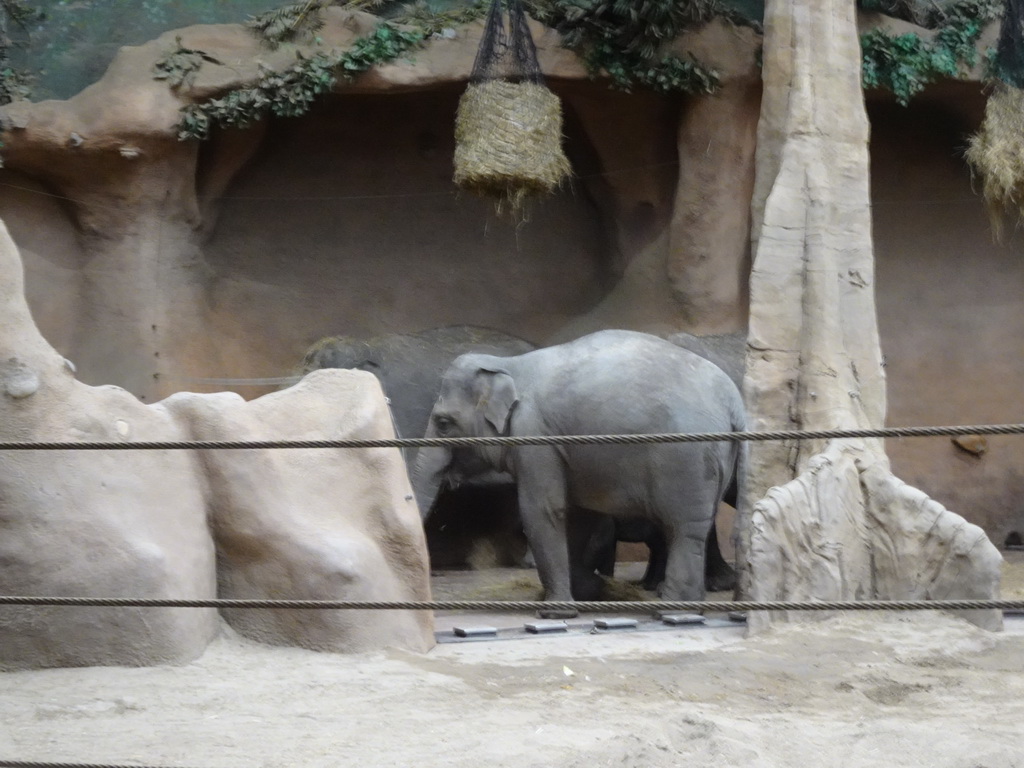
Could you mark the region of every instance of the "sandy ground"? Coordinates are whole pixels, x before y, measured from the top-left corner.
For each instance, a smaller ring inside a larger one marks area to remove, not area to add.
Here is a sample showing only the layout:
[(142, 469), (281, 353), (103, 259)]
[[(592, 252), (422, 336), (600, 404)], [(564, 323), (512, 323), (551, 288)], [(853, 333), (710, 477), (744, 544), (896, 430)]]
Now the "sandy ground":
[[(427, 656), (398, 651), (346, 656), (261, 646), (225, 631), (202, 658), (186, 667), (67, 669), (0, 674), (0, 760), (66, 761), (227, 768), (293, 766), (676, 766), (690, 760), (721, 766), (940, 766), (944, 768), (995, 768), (1024, 765), (1024, 619), (1009, 619), (1004, 633), (988, 633), (951, 616), (931, 613), (853, 614), (812, 624), (782, 626), (748, 639), (741, 625), (623, 633), (589, 634), (439, 645)], [(1004, 593), (1017, 595), (1024, 587), (1024, 554), (1011, 553)], [(438, 597), (481, 588), (463, 573), (439, 580)], [(466, 620), (451, 614), (439, 617), (439, 629)], [(523, 618), (506, 616), (495, 619), (508, 627)]]

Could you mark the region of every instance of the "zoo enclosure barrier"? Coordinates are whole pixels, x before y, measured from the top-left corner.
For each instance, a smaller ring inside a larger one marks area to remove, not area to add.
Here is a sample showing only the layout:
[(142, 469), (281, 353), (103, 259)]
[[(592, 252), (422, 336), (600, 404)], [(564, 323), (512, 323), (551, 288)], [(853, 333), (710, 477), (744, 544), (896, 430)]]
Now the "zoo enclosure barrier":
[[(708, 603), (701, 601), (613, 601), (557, 602), (535, 601), (342, 601), (319, 600), (209, 599), (202, 600), (76, 597), (0, 596), (0, 605), (124, 607), (200, 607), (266, 609), (485, 610), (492, 611), (569, 610), (588, 612), (676, 611), (699, 612), (713, 606), (716, 611), (956, 610), (995, 609), (1011, 612), (1024, 612), (1024, 600), (812, 601), (737, 601)], [(887, 428), (862, 430), (845, 430), (629, 435), (600, 435), (475, 438), (432, 438), (365, 440), (147, 442), (130, 443), (88, 442), (0, 442), (0, 450), (112, 450), (265, 449), (413, 447), (444, 445), (634, 444), (676, 442), (745, 441), (905, 437), (980, 434), (1024, 434), (1024, 423), (976, 426)], [(42, 762), (0, 760), (0, 768), (170, 768), (165, 766), (135, 766), (111, 764)]]
[[(329, 600), (201, 599), (24, 596), (0, 595), (0, 605), (43, 606), (224, 608), (261, 609), (532, 611), (537, 610), (575, 610), (579, 612), (701, 611), (713, 606), (716, 611), (965, 610), (995, 609), (1010, 612), (1024, 612), (1024, 600), (983, 599), (854, 601), (657, 601), (353, 601)], [(433, 438), (403, 438), (354, 440), (175, 441), (110, 442), (106, 441), (56, 442), (12, 441), (0, 442), (0, 451), (51, 450), (214, 450), (360, 448), (496, 445), (515, 446), (570, 444), (641, 444), (679, 442), (734, 442), (982, 435), (1024, 435), (1024, 424), (1017, 424), (904, 427), (846, 430), (796, 430), (748, 432), (522, 436)]]

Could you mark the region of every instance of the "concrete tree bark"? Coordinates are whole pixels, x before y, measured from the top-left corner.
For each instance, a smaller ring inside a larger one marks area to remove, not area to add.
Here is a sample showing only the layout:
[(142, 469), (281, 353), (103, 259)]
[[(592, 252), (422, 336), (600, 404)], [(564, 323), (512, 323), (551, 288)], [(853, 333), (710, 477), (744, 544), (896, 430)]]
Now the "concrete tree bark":
[[(758, 133), (754, 197), (750, 324), (745, 392), (752, 429), (837, 429), (883, 427), (885, 416), (885, 381), (877, 327), (869, 183), (868, 124), (860, 81), (860, 51), (854, 4), (851, 0), (770, 0), (766, 9), (762, 105)], [(752, 599), (853, 599), (991, 597), (998, 595), (1000, 555), (981, 530), (892, 476), (881, 440), (833, 440), (798, 443), (756, 443), (751, 446), (749, 480), (740, 516), (740, 591)], [(969, 619), (994, 629), (1002, 624), (998, 612), (972, 612)], [(773, 620), (808, 616), (755, 614), (751, 619), (752, 630)]]

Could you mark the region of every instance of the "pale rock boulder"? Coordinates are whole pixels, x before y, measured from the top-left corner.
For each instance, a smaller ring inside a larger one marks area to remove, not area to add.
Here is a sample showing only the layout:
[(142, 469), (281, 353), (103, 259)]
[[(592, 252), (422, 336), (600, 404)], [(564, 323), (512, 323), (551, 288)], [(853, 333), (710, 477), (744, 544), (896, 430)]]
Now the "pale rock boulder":
[[(753, 212), (754, 257), (751, 276), (750, 326), (744, 391), (751, 430), (880, 428), (885, 420), (885, 384), (875, 311), (868, 154), (868, 125), (859, 78), (860, 54), (854, 3), (850, 0), (769, 0), (766, 12), (762, 103), (758, 134)], [(738, 551), (741, 594), (756, 600), (997, 598), (1001, 556), (981, 530), (891, 475), (882, 444), (875, 439), (801, 443), (756, 443), (751, 446), (746, 492), (740, 509)], [(818, 613), (770, 614), (758, 611), (750, 619), (754, 630), (773, 620), (821, 617)], [(973, 610), (967, 617), (984, 627), (1001, 627), (1001, 613)]]
[[(426, 546), (402, 461), (396, 449), (345, 451), (0, 451), (0, 594), (205, 599), (221, 596), (387, 600), (429, 598)], [(21, 259), (4, 225), (0, 222), (0, 441), (183, 441), (197, 438), (392, 437), (384, 399), (372, 374), (323, 370), (292, 389), (247, 404), (234, 395), (182, 395), (148, 406), (117, 386), (90, 387), (75, 380), (72, 366), (41, 337), (25, 304)], [(219, 629), (215, 609), (44, 607), (0, 606), (0, 668), (183, 663), (200, 655)], [(394, 645), (420, 651), (433, 645), (431, 615), (411, 612), (266, 612), (226, 617), (245, 634), (262, 640), (341, 652)]]
[[(66, 596), (211, 598), (216, 596), (215, 555), (206, 520), (203, 483), (195, 455), (182, 451), (8, 451), (0, 453), (0, 594)], [(71, 367), (39, 334), (25, 305), (20, 257), (5, 228), (0, 223), (0, 439), (42, 441), (185, 440), (188, 434), (163, 405), (147, 406), (122, 389), (113, 386), (89, 387), (75, 380)], [(0, 668), (94, 665), (180, 663), (198, 656), (217, 631), (218, 618), (212, 609), (34, 607), (0, 606)]]
[[(401, 457), (395, 448), (369, 449), (287, 449), (203, 451), (199, 456), (208, 490), (208, 506), (218, 554), (219, 595), (224, 598), (327, 599), (386, 601), (430, 600), (425, 535)], [(247, 402), (233, 392), (214, 395), (177, 394), (165, 401), (197, 440), (249, 440), (385, 439), (394, 437), (389, 411), (376, 376), (362, 371), (326, 369), (310, 373), (293, 387)], [(328, 651), (371, 650), (388, 643), (423, 652), (433, 645), (433, 619), (430, 611), (275, 610), (227, 609), (224, 617), (238, 632), (262, 642)]]

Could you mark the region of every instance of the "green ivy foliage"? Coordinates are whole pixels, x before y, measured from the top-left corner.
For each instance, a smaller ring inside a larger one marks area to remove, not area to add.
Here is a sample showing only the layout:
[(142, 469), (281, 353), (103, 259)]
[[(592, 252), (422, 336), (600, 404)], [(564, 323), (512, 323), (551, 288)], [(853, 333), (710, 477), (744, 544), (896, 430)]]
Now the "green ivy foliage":
[(306, 36), (311, 37), (323, 27), (323, 21), (321, 12), (329, 0), (302, 0), (250, 17), (246, 22), (246, 26), (253, 30), (271, 47), (275, 47), (284, 42), (293, 42)]
[[(580, 51), (592, 72), (606, 71), (616, 86), (628, 90), (639, 85), (663, 92), (680, 91), (710, 93), (718, 88), (718, 74), (691, 58), (657, 55), (660, 45), (675, 38), (682, 29), (705, 22), (722, 12), (717, 0), (660, 0), (600, 2), (596, 0), (542, 0), (530, 6), (537, 18), (561, 30), (567, 46)], [(462, 7), (442, 13), (435, 12), (424, 0), (415, 0), (391, 15), (395, 20), (413, 26), (409, 31), (384, 20), (370, 36), (358, 39), (346, 53), (334, 57), (319, 52), (307, 57), (297, 53), (297, 61), (284, 71), (264, 69), (254, 86), (234, 90), (219, 98), (185, 107), (177, 127), (179, 139), (206, 139), (213, 127), (246, 127), (268, 115), (297, 116), (307, 112), (316, 98), (332, 89), (338, 77), (350, 77), (383, 62), (392, 61), (448, 26), (460, 26), (485, 15), (489, 0), (474, 0)], [(322, 25), (322, 11), (336, 0), (301, 0), (251, 18), (247, 26), (273, 47), (289, 42), (316, 41), (315, 34)], [(203, 52), (184, 48), (179, 41), (177, 49), (156, 64), (156, 78), (167, 80), (173, 88), (191, 81), (203, 61), (215, 61)], [(351, 10), (386, 5), (379, 0), (357, 0), (343, 4)]]
[(317, 97), (331, 90), (339, 77), (350, 78), (380, 63), (396, 59), (423, 41), (422, 32), (403, 30), (387, 22), (381, 22), (371, 35), (357, 40), (351, 48), (343, 54), (332, 56), (320, 52), (308, 57), (297, 52), (297, 62), (283, 71), (264, 68), (259, 79), (252, 87), (232, 90), (223, 97), (185, 107), (177, 127), (179, 140), (207, 138), (212, 127), (247, 127), (269, 114), (284, 117), (295, 117), (307, 113)]
[(423, 42), (425, 34), (418, 30), (404, 30), (388, 22), (382, 22), (369, 37), (358, 39), (349, 51), (339, 58), (337, 65), (343, 72), (352, 75), (365, 71), (377, 64), (395, 60)]
[(589, 41), (603, 40), (624, 53), (634, 53), (647, 60), (653, 59), (660, 44), (674, 39), (683, 29), (705, 23), (722, 11), (716, 0), (644, 0), (640, 3), (633, 0), (550, 0), (532, 3), (532, 7), (540, 19), (561, 32), (567, 47), (574, 48), (585, 47)]
[(32, 75), (23, 69), (18, 68), (13, 65), (10, 58), (11, 50), (14, 45), (9, 33), (12, 25), (25, 29), (30, 24), (41, 19), (41, 13), (22, 0), (0, 0), (0, 105), (26, 99), (31, 95)]
[(535, 17), (562, 33), (564, 45), (581, 56), (593, 76), (605, 71), (616, 87), (627, 91), (639, 85), (663, 92), (712, 93), (718, 88), (718, 74), (695, 59), (658, 55), (661, 45), (674, 39), (685, 29), (700, 26), (716, 16), (730, 16), (717, 0), (644, 0), (535, 0), (529, 4)]
[(459, 28), (484, 17), (489, 9), (488, 0), (470, 0), (464, 4), (444, 10), (437, 9), (426, 0), (414, 0), (414, 2), (403, 3), (389, 15), (390, 19), (398, 23), (415, 27), (423, 31), (426, 36), (441, 34), (443, 30)]
[[(412, 27), (410, 31), (384, 20), (369, 36), (357, 40), (344, 55), (296, 55), (296, 63), (282, 71), (262, 70), (259, 80), (251, 87), (234, 90), (217, 99), (185, 107), (178, 127), (179, 139), (206, 138), (212, 127), (247, 126), (267, 115), (296, 116), (307, 112), (316, 98), (332, 89), (338, 77), (351, 77), (376, 65), (400, 57), (446, 27), (463, 25), (484, 15), (490, 0), (472, 0), (442, 14), (424, 0), (399, 4), (376, 0), (300, 0), (249, 19), (248, 26), (272, 47), (296, 41), (316, 42), (325, 7), (338, 3), (350, 9), (377, 9), (383, 6), (387, 16)], [(660, 92), (714, 93), (719, 85), (718, 74), (692, 57), (664, 56), (659, 51), (684, 30), (698, 27), (719, 16), (738, 24), (752, 24), (718, 0), (525, 0), (532, 16), (561, 32), (565, 46), (579, 54), (592, 74), (606, 73), (614, 86), (627, 91), (640, 86)], [(864, 87), (889, 89), (904, 106), (929, 83), (944, 77), (954, 77), (977, 62), (977, 44), (984, 26), (1000, 14), (1001, 0), (966, 0), (944, 8), (932, 4), (916, 22), (938, 30), (931, 41), (914, 34), (892, 35), (876, 29), (861, 36)], [(176, 87), (189, 82), (204, 61), (215, 61), (203, 52), (182, 47), (179, 40), (178, 48), (157, 64), (155, 76)], [(886, 13), (905, 12), (906, 0), (861, 0), (862, 8), (873, 4)]]
[(184, 85), (190, 85), (204, 62), (219, 64), (223, 63), (201, 50), (188, 48), (183, 45), (180, 35), (176, 40), (176, 48), (166, 56), (155, 63), (154, 68), (154, 79), (167, 81), (172, 90)]
[(932, 40), (927, 40), (914, 33), (892, 35), (877, 29), (863, 34), (860, 39), (862, 51), (862, 80), (865, 88), (881, 88), (891, 91), (899, 104), (906, 106), (912, 97), (920, 92), (929, 84), (941, 78), (958, 78), (965, 68), (973, 67), (977, 63), (978, 53), (977, 43), (986, 25), (999, 17), (1002, 6), (998, 0), (966, 0), (942, 10), (935, 8), (924, 22), (927, 26), (939, 29)]
[(8, 104), (15, 101), (26, 100), (32, 95), (32, 77), (28, 73), (10, 66), (2, 66), (0, 70), (0, 105)]

